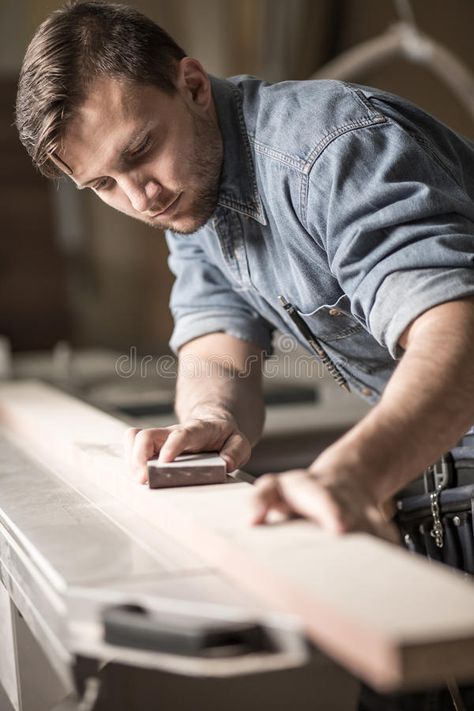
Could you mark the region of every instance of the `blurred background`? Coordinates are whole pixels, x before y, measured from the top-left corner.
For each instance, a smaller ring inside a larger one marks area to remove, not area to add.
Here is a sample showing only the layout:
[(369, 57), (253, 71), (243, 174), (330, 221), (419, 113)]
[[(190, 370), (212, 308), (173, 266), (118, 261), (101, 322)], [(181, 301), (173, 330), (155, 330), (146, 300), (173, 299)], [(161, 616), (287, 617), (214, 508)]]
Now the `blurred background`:
[[(0, 273), (0, 376), (12, 368), (9, 349), (15, 354), (15, 376), (38, 375), (70, 387), (84, 385), (103, 406), (117, 399), (106, 388), (119, 354), (128, 353), (159, 355), (167, 353), (172, 324), (167, 302), (172, 280), (167, 268), (165, 243), (162, 234), (107, 208), (89, 191), (78, 192), (68, 181), (50, 182), (35, 172), (12, 127), (17, 78), (25, 49), (39, 23), (62, 3), (55, 0), (2, 0), (0, 7), (0, 212), (1, 216)], [(405, 56), (389, 50), (395, 36), (386, 31), (400, 20), (417, 23), (418, 30), (454, 53), (464, 66), (474, 72), (473, 32), (474, 8), (473, 0), (415, 0), (408, 2), (387, 0), (129, 0), (131, 4), (162, 24), (191, 56), (199, 58), (210, 73), (220, 75), (255, 74), (272, 81), (330, 75), (341, 70), (327, 65), (340, 54), (369, 40), (376, 38), (375, 52), (381, 61), (357, 64), (354, 58), (344, 65), (345, 78), (389, 90), (409, 98), (467, 136), (474, 137), (474, 123), (467, 104), (452, 87), (452, 65), (441, 52), (436, 75), (425, 63), (430, 51), (407, 35)], [(137, 387), (128, 400), (137, 403)], [(140, 413), (155, 416), (159, 410), (144, 411)], [(71, 374), (75, 357), (76, 382)], [(140, 389), (150, 391), (150, 381)], [(123, 386), (118, 400), (125, 399)], [(158, 399), (154, 385), (153, 403)]]

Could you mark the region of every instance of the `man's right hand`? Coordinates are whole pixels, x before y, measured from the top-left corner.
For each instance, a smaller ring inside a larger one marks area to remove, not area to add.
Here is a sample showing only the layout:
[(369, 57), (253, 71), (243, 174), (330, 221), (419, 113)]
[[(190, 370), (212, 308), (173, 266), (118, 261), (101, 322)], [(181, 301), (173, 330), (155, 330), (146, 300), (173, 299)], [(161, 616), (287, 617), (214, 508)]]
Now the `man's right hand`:
[(148, 479), (147, 461), (158, 455), (159, 461), (163, 463), (173, 461), (177, 456), (187, 453), (211, 451), (217, 451), (226, 462), (228, 472), (233, 471), (241, 467), (249, 460), (251, 449), (249, 441), (239, 430), (235, 421), (231, 416), (215, 417), (208, 417), (201, 419), (190, 419), (183, 423), (161, 428), (149, 428), (145, 429), (131, 428), (126, 432), (125, 445), (125, 450), (128, 463), (135, 477), (139, 483), (146, 483)]

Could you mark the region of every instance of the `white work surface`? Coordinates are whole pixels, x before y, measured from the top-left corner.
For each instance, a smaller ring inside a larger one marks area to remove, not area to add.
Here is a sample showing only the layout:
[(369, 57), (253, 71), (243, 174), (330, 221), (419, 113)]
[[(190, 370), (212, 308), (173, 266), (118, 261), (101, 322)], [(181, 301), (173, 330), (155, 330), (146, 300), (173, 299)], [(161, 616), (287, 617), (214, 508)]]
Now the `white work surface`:
[[(254, 710), (265, 708), (259, 696), (264, 693), (272, 709), (289, 702), (289, 684), (299, 691), (291, 691), (292, 708), (303, 711), (315, 708), (349, 711), (355, 707), (358, 685), (352, 676), (318, 650), (308, 656), (296, 620), (279, 615), (280, 624), (290, 626), (279, 654), (246, 656), (233, 660), (186, 660), (158, 653), (112, 647), (103, 643), (101, 615), (106, 605), (125, 603), (140, 604), (150, 611), (165, 610), (206, 615), (216, 619), (267, 618), (269, 612), (261, 600), (159, 527), (152, 524), (148, 516), (142, 517), (135, 506), (127, 507), (119, 490), (120, 466), (115, 475), (115, 491), (109, 491), (91, 471), (83, 477), (76, 471), (73, 452), (66, 453), (63, 466), (47, 456), (48, 450), (61, 449), (69, 426), (65, 412), (57, 411), (57, 441), (42, 447), (40, 442), (11, 438), (12, 420), (0, 434), (0, 584), (1, 620), (5, 623), (0, 660), (0, 680), (14, 709), (21, 709), (21, 698), (35, 698), (34, 690), (20, 688), (16, 666), (35, 666), (35, 660), (20, 655), (12, 649), (15, 630), (9, 623), (13, 613), (8, 602), (18, 608), (59, 679), (58, 689), (72, 690), (71, 669), (76, 655), (94, 656), (139, 669), (155, 669), (158, 686), (169, 686), (169, 698), (159, 705), (166, 711), (186, 709), (200, 676), (209, 679), (199, 692), (206, 701), (206, 711), (220, 711), (227, 688), (243, 698), (255, 689)], [(81, 444), (76, 456), (106, 457), (114, 465), (121, 456), (120, 440), (125, 425), (100, 414), (109, 423), (105, 438), (92, 421), (92, 430), (79, 426), (70, 435)], [(132, 483), (132, 488), (145, 500), (157, 493)], [(42, 395), (53, 391), (38, 384), (35, 401), (41, 410)], [(0, 388), (0, 398), (21, 391), (21, 386)], [(43, 711), (40, 692), (36, 694), (34, 710)], [(228, 686), (220, 687), (211, 678), (228, 678)], [(27, 408), (41, 430), (41, 419)], [(229, 488), (240, 486), (230, 479)], [(91, 408), (78, 403), (79, 410)]]
[[(42, 526), (35, 526), (34, 503), (23, 500), (27, 482), (19, 490), (14, 483), (27, 463), (20, 464), (18, 473), (5, 482), (10, 496), (0, 497), (5, 506), (16, 506), (16, 540), (37, 550), (48, 543), (47, 555), (33, 556), (44, 575), (48, 574), (51, 606), (80, 617), (85, 596), (71, 594), (85, 584), (104, 591), (108, 580), (118, 585), (118, 599), (125, 600), (119, 568), (128, 565), (127, 596), (136, 578), (138, 591), (148, 581), (163, 585), (163, 554), (166, 537), (197, 565), (189, 580), (203, 576), (199, 594), (207, 587), (206, 575), (226, 580), (217, 597), (231, 588), (249, 609), (296, 616), (305, 634), (356, 674), (382, 688), (398, 688), (443, 682), (447, 674), (468, 680), (473, 677), (474, 631), (474, 588), (459, 575), (437, 565), (431, 565), (383, 542), (359, 534), (334, 539), (303, 520), (251, 529), (248, 524), (248, 505), (252, 487), (245, 483), (152, 491), (133, 482), (120, 454), (125, 424), (42, 384), (12, 383), (0, 388), (0, 415), (4, 426), (53, 469), (53, 475), (93, 502), (94, 511), (86, 514), (92, 523), (98, 509), (114, 524), (99, 524), (107, 555), (104, 561), (96, 551), (87, 555), (93, 543), (85, 546), (76, 567), (67, 558), (68, 545), (52, 534), (51, 518), (46, 513)], [(4, 511), (4, 537), (12, 537), (11, 515)], [(178, 577), (191, 574), (178, 553), (179, 568), (172, 573)], [(75, 611), (63, 603), (65, 590), (77, 604)], [(123, 549), (126, 553), (115, 561), (110, 551)], [(80, 623), (70, 642), (79, 645)], [(77, 529), (76, 547), (82, 546), (81, 525)], [(77, 506), (67, 507), (69, 523), (71, 511), (86, 513)], [(46, 511), (53, 504), (45, 501), (42, 508)], [(96, 635), (97, 651), (104, 650)], [(61, 614), (53, 616), (61, 627)], [(438, 600), (445, 601), (441, 615)], [(174, 586), (168, 572), (166, 584)], [(86, 643), (94, 644), (94, 632)], [(88, 615), (95, 607), (86, 605)], [(27, 539), (21, 531), (29, 530)]]

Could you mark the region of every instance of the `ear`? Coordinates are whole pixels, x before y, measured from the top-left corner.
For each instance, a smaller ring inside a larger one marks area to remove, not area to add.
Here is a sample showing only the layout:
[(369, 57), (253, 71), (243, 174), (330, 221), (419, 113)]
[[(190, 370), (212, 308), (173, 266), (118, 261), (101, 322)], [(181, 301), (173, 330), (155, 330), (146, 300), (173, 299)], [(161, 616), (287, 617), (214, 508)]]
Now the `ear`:
[(210, 82), (207, 74), (198, 60), (188, 57), (186, 57), (179, 61), (176, 82), (177, 88), (188, 103), (203, 110), (207, 110), (212, 100), (212, 95)]

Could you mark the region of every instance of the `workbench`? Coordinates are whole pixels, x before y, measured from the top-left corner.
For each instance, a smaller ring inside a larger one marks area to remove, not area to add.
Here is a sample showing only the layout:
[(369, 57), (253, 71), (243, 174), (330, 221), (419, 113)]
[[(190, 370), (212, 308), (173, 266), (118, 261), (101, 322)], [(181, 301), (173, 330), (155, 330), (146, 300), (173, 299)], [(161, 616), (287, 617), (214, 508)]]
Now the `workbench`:
[[(446, 675), (463, 680), (474, 679), (474, 588), (458, 574), (417, 559), (398, 548), (359, 534), (336, 539), (301, 520), (251, 529), (245, 517), (251, 488), (248, 477), (238, 471), (222, 485), (153, 491), (134, 482), (123, 461), (121, 445), (125, 423), (43, 383), (11, 382), (0, 387), (0, 623), (4, 632), (0, 658), (0, 681), (6, 691), (3, 710), (44, 711), (52, 707), (74, 709), (74, 694), (85, 697), (81, 709), (132, 711), (148, 707), (213, 711), (219, 709), (311, 709), (350, 711), (356, 707), (359, 678), (383, 690), (422, 687), (441, 682)], [(439, 616), (439, 597), (446, 602), (446, 614)]]

